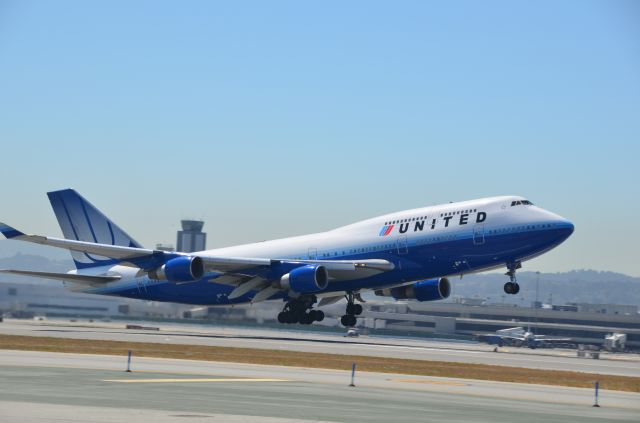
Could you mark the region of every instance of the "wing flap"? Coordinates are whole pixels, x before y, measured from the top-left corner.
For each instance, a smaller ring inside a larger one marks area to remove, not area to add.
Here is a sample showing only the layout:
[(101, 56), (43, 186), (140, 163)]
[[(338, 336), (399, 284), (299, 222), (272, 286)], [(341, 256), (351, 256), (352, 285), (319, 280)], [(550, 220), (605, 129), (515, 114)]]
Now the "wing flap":
[(379, 259), (351, 260), (302, 260), (255, 258), (232, 257), (200, 256), (204, 264), (207, 271), (226, 273), (240, 271), (246, 269), (258, 267), (266, 267), (281, 263), (307, 265), (321, 265), (331, 272), (346, 272), (367, 270), (380, 273), (393, 270), (396, 266), (390, 261)]

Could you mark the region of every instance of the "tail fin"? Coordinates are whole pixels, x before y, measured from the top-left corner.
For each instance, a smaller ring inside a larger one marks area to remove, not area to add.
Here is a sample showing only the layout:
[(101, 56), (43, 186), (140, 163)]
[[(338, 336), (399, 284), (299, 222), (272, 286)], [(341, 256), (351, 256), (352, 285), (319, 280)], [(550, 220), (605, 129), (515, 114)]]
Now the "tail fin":
[[(74, 190), (66, 189), (47, 193), (49, 199), (65, 238), (73, 240), (104, 244), (141, 248), (140, 244), (109, 219), (89, 202)], [(86, 253), (72, 251), (72, 257), (78, 269), (114, 264), (118, 261), (106, 257), (96, 256)]]

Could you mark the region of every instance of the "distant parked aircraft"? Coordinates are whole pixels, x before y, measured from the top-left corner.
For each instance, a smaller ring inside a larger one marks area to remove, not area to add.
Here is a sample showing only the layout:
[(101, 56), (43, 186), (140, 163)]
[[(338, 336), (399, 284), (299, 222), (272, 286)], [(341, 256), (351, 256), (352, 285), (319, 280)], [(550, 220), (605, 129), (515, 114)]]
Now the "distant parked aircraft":
[(551, 337), (543, 335), (537, 335), (529, 330), (526, 330), (522, 327), (513, 327), (515, 328), (510, 328), (498, 330), (494, 333), (490, 334), (482, 334), (476, 335), (479, 340), (500, 346), (508, 345), (518, 347), (527, 347), (533, 349), (545, 346), (549, 346), (554, 344), (569, 343), (574, 342), (572, 338)]

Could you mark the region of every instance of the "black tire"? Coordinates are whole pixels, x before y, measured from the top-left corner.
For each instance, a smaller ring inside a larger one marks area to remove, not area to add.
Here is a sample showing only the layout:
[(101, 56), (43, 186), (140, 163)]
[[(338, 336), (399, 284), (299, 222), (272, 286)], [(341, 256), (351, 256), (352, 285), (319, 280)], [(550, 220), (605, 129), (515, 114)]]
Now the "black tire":
[(346, 327), (354, 327), (357, 321), (355, 316), (350, 314), (347, 314), (342, 316), (341, 320), (341, 324)]
[(314, 320), (314, 316), (310, 313), (306, 313), (302, 315), (301, 314), (299, 321), (302, 324), (306, 325), (310, 325)]
[(513, 294), (513, 285), (515, 285), (511, 282), (506, 282), (504, 286), (504, 292), (507, 294)]
[(354, 327), (356, 325), (357, 321), (356, 317), (353, 315), (349, 315), (349, 319), (348, 326), (350, 327)]
[(353, 304), (347, 304), (347, 314), (350, 314), (357, 315), (362, 313), (362, 306), (359, 304), (355, 304), (351, 303)]
[(514, 295), (519, 293), (520, 289), (519, 285), (518, 283), (514, 283), (513, 292), (512, 292)]
[(341, 318), (341, 324), (346, 327), (349, 327), (349, 323), (350, 321), (349, 319), (350, 315), (343, 315)]
[(353, 308), (354, 304), (348, 303), (347, 306), (347, 314), (353, 314)]
[(307, 317), (308, 319), (308, 314), (307, 314), (303, 311), (298, 312), (293, 314), (294, 317), (292, 323), (296, 323), (305, 324)]
[(278, 322), (282, 324), (284, 324), (288, 322), (288, 317), (287, 313), (283, 312), (280, 312), (277, 317)]
[(316, 315), (315, 320), (319, 322), (323, 321), (325, 317), (325, 313), (324, 312), (320, 310), (317, 310), (315, 311)]

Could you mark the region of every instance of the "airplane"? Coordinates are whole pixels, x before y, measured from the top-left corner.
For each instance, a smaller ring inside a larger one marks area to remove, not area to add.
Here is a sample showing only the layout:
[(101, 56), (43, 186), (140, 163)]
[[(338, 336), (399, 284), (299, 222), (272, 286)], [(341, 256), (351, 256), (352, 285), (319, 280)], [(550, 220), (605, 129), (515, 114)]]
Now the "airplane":
[(496, 344), (501, 347), (505, 345), (509, 345), (517, 347), (525, 346), (531, 349), (533, 349), (554, 344), (561, 344), (574, 343), (575, 341), (571, 338), (551, 337), (544, 335), (536, 335), (529, 329), (526, 330), (522, 327), (515, 327), (498, 330), (494, 333), (490, 334), (482, 334), (476, 335), (480, 341), (484, 341), (490, 344)]
[(574, 225), (568, 220), (544, 209), (519, 196), (500, 196), (407, 210), (372, 218), (324, 232), (190, 253), (163, 251), (145, 248), (74, 190), (66, 189), (47, 193), (64, 238), (26, 234), (0, 222), (0, 232), (7, 238), (70, 250), (76, 268), (66, 273), (58, 273), (11, 269), (0, 270), (5, 273), (61, 280), (73, 290), (96, 294), (206, 306), (256, 303), (267, 300), (278, 300), (285, 303), (277, 318), (280, 323), (310, 324), (324, 319), (324, 312), (319, 308), (347, 298), (346, 311), (340, 320), (345, 327), (354, 327), (363, 311), (361, 293), (370, 291), (399, 300), (433, 301), (447, 298), (452, 290), (449, 277), (505, 267), (510, 280), (503, 285), (506, 294), (517, 294), (520, 290), (515, 276), (522, 262), (543, 254), (565, 241), (574, 232)]

